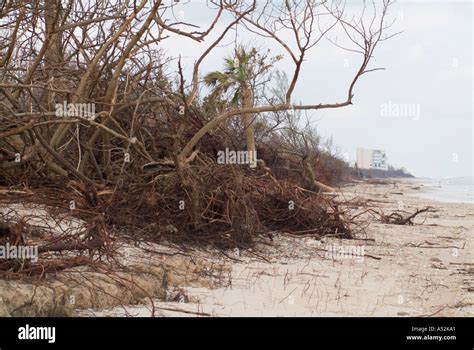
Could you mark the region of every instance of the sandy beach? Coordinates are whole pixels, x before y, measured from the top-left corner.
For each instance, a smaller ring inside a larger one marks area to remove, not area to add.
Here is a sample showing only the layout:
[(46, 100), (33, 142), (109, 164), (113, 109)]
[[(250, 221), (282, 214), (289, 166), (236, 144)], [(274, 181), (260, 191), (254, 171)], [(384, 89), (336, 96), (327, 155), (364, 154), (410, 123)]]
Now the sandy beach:
[[(274, 235), (272, 241), (264, 239), (253, 250), (244, 252), (232, 252), (234, 260), (225, 259), (225, 264), (232, 270), (215, 286), (181, 285), (171, 301), (154, 300), (155, 316), (188, 316), (192, 315), (215, 316), (436, 316), (474, 316), (474, 251), (473, 243), (474, 221), (474, 204), (439, 202), (422, 198), (423, 186), (416, 180), (399, 180), (382, 184), (358, 183), (342, 187), (342, 196), (347, 199), (364, 200), (387, 213), (400, 209), (409, 213), (427, 206), (432, 206), (437, 211), (418, 215), (413, 226), (383, 224), (376, 218), (370, 215), (360, 216), (361, 221), (369, 220), (370, 224), (353, 241), (327, 237), (319, 241), (311, 237), (296, 238), (285, 235)], [(97, 310), (76, 310), (80, 316), (151, 316), (151, 302), (140, 304)], [(355, 206), (351, 209), (356, 212), (364, 208)], [(199, 252), (192, 252), (197, 255), (207, 255)]]

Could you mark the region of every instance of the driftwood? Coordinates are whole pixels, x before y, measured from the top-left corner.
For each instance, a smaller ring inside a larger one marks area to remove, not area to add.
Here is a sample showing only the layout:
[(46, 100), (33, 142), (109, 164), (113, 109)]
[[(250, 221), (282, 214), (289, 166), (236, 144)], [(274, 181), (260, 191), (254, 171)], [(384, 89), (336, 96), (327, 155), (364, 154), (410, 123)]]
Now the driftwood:
[(385, 214), (381, 212), (377, 212), (378, 215), (380, 215), (381, 222), (385, 224), (402, 225), (413, 225), (413, 219), (418, 215), (422, 213), (429, 212), (437, 212), (433, 208), (428, 206), (422, 209), (417, 210), (412, 214), (405, 216), (397, 212), (394, 212), (388, 215), (385, 215)]

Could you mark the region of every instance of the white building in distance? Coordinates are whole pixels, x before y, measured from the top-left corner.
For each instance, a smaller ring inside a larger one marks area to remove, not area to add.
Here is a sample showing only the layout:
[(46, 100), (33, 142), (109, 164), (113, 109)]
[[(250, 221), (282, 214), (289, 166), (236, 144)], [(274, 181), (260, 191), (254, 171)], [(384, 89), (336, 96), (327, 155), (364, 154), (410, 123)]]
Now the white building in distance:
[(387, 160), (385, 151), (381, 150), (374, 150), (361, 148), (357, 148), (357, 167), (361, 169), (373, 169), (388, 170)]

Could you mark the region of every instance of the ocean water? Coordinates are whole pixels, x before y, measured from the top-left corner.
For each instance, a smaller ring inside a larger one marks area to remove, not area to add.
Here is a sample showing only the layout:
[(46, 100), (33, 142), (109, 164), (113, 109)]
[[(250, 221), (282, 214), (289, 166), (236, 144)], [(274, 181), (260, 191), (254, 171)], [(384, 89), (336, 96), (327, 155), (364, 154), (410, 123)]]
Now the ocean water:
[(430, 178), (417, 179), (420, 184), (423, 185), (422, 190), (417, 196), (443, 202), (466, 203), (474, 203), (474, 177), (457, 177), (453, 178), (430, 179)]

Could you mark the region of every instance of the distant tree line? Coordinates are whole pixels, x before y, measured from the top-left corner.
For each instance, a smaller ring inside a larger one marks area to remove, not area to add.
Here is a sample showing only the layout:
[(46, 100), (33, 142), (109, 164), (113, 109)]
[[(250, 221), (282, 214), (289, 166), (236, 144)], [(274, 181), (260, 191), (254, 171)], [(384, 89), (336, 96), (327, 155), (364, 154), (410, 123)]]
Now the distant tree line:
[(354, 169), (351, 174), (356, 177), (369, 178), (414, 178), (415, 176), (408, 172), (405, 168), (401, 167), (402, 168), (396, 168), (392, 165), (388, 165), (388, 170), (376, 169)]

